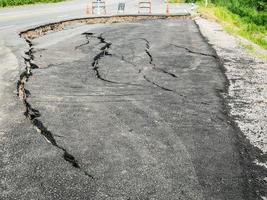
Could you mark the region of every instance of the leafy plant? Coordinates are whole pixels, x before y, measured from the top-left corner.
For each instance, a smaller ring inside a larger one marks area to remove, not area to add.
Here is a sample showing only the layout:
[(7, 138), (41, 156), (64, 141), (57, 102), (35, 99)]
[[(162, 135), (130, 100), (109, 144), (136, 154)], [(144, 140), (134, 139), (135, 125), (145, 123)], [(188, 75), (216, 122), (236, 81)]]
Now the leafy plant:
[(0, 7), (15, 6), (28, 4), (41, 3), (46, 3), (53, 2), (53, 3), (62, 1), (64, 0), (0, 0)]

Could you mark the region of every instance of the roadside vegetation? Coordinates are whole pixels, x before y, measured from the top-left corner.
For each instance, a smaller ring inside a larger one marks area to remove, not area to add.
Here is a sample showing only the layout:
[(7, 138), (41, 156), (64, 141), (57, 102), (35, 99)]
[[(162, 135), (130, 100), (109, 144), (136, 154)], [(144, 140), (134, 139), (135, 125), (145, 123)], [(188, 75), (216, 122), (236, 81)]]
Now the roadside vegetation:
[(235, 35), (239, 35), (257, 44), (267, 50), (267, 5), (266, 0), (211, 0), (211, 1), (206, 8), (203, 1), (198, 2), (199, 7), (198, 8), (198, 12), (203, 16), (208, 18), (212, 18), (216, 20), (221, 23), (226, 31), (230, 33)]
[(0, 0), (0, 7), (15, 6), (28, 4), (43, 3), (53, 3), (62, 1), (64, 0)]

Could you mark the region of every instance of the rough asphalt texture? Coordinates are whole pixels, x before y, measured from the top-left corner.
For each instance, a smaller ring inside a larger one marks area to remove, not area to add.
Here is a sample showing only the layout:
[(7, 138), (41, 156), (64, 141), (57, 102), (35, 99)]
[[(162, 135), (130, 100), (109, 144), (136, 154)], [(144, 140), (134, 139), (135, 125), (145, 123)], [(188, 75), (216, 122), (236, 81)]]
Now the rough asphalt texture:
[(235, 131), (227, 119), (221, 96), (225, 87), (225, 80), (214, 52), (201, 36), (195, 23), (190, 20), (156, 20), (143, 22), (93, 26), (83, 34), (49, 45), (49, 37), (33, 41), (33, 62), (40, 68), (35, 70), (26, 85), (29, 105), (40, 113), (38, 120), (49, 135), (41, 135), (23, 115), (24, 107), (18, 100), (12, 111), (19, 109), (22, 115), (15, 116), (20, 123), (10, 125), (7, 120), (1, 157), (1, 164), (5, 167), (1, 169), (2, 185), (1, 199), (112, 199), (117, 200), (174, 199), (211, 199), (215, 200), (224, 199), (257, 199), (248, 190), (245, 170), (242, 166)]

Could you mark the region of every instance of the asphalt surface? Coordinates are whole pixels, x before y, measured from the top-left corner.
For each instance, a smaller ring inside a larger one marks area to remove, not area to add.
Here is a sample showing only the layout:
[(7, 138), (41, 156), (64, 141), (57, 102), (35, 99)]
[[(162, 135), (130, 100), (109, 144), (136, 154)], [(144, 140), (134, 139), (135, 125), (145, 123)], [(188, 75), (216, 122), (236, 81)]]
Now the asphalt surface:
[[(94, 199), (134, 200), (159, 199), (210, 199), (214, 200), (225, 199), (259, 199), (258, 189), (252, 184), (255, 178), (251, 177), (250, 170), (244, 163), (244, 158), (249, 153), (242, 147), (240, 139), (227, 114), (223, 99), (226, 86), (226, 81), (215, 53), (202, 36), (193, 20), (151, 20), (132, 23), (87, 25), (72, 26), (65, 30), (40, 37), (27, 44), (24, 39), (19, 37), (19, 32), (38, 25), (68, 19), (91, 16), (84, 12), (89, 2), (82, 0), (50, 4), (31, 5), (21, 7), (0, 9), (0, 178), (0, 199)], [(27, 107), (18, 99), (16, 87), (17, 80), (24, 74), (25, 58), (31, 58), (30, 62), (35, 64), (31, 76), (25, 86), (27, 95)], [(166, 13), (166, 4), (161, 0), (152, 0), (152, 14), (162, 14)], [(190, 12), (191, 5), (186, 4), (170, 5), (170, 12), (182, 14)], [(118, 0), (108, 0), (107, 5), (107, 15), (117, 14)], [(126, 1), (126, 14), (136, 14), (138, 10), (136, 1)], [(31, 50), (28, 44), (33, 45)]]
[[(69, 1), (57, 3), (43, 4), (29, 5), (11, 8), (0, 8), (0, 33), (3, 32), (13, 30), (22, 30), (26, 27), (38, 25), (51, 22), (58, 21), (75, 18), (93, 16), (91, 10), (90, 13), (86, 13), (87, 6), (91, 6), (91, 1), (83, 0), (76, 0), (72, 1)], [(107, 15), (117, 14), (118, 3), (123, 2), (126, 4), (124, 14), (138, 14), (138, 0), (106, 0), (106, 7)], [(187, 4), (172, 4), (168, 7), (171, 14), (178, 13), (189, 13), (191, 10), (191, 5)], [(152, 14), (159, 14), (166, 13), (166, 5), (164, 0), (152, 0)], [(143, 10), (143, 13), (147, 13), (147, 10)], [(100, 13), (103, 14), (103, 12)]]
[(4, 166), (0, 176), (3, 177), (1, 199), (142, 199), (212, 199), (216, 200), (223, 199), (253, 199), (248, 188), (244, 168), (237, 143), (236, 132), (230, 124), (226, 115), (221, 95), (225, 89), (225, 80), (215, 53), (200, 34), (193, 20), (150, 20), (131, 23), (80, 26), (32, 40), (32, 62), (38, 66), (26, 84), (28, 108), (26, 115), (33, 119), (27, 121), (23, 115), (25, 108), (18, 100), (9, 108), (10, 118), (14, 117), (17, 123), (7, 120), (5, 126), (4, 151), (1, 155)]

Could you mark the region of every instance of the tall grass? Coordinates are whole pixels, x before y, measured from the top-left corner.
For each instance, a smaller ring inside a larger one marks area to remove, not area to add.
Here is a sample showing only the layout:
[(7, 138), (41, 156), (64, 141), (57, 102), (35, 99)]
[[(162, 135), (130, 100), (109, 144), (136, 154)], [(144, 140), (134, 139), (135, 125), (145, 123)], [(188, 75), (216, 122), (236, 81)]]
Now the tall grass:
[(266, 26), (267, 26), (267, 1), (265, 0), (212, 0), (215, 6), (216, 5), (225, 7), (231, 12), (238, 15), (244, 20), (249, 23), (251, 22), (257, 25)]
[(52, 3), (63, 1), (64, 0), (0, 0), (0, 7), (15, 6), (28, 4), (43, 3), (53, 2)]
[(265, 5), (258, 3), (262, 1), (256, 1), (246, 0), (213, 0), (214, 4), (209, 4), (207, 8), (205, 7), (203, 3), (200, 3), (198, 11), (204, 15), (214, 18), (220, 22), (221, 22), (227, 32), (234, 34), (239, 35), (252, 41), (267, 50), (267, 9)]

